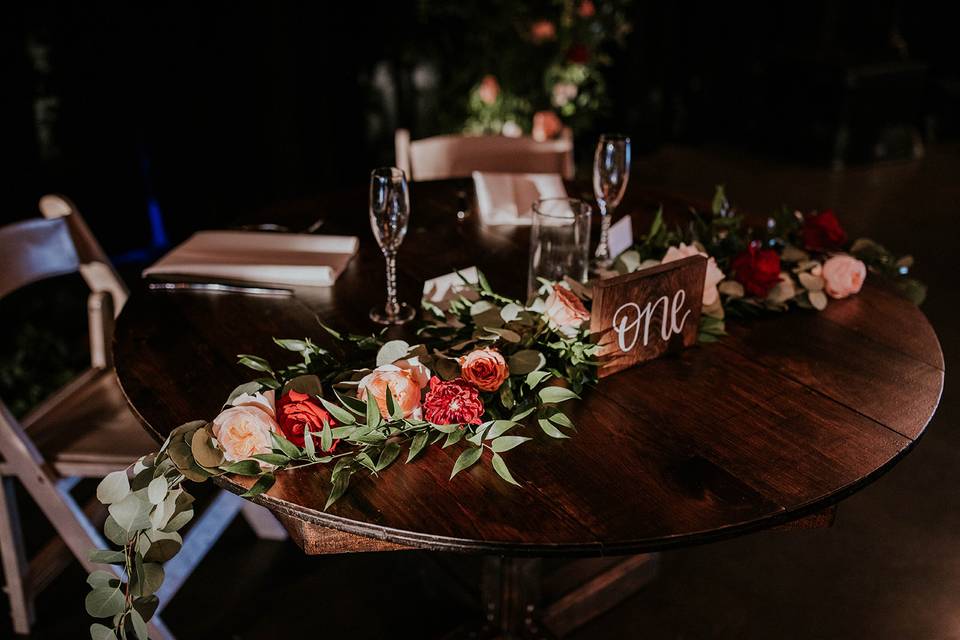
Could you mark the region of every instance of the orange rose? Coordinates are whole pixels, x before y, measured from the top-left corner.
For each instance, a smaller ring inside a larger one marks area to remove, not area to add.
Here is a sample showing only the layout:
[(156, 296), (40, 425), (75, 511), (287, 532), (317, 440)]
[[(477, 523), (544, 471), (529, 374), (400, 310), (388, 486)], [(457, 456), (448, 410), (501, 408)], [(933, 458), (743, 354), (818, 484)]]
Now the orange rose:
[(394, 365), (382, 365), (359, 381), (358, 398), (365, 402), (367, 393), (372, 394), (384, 418), (388, 418), (389, 414), (386, 402), (386, 394), (389, 387), (395, 401), (401, 409), (404, 418), (414, 418), (419, 419), (421, 415), (421, 388), (411, 371), (402, 369)]
[(555, 138), (561, 131), (563, 126), (561, 120), (553, 111), (546, 110), (535, 113), (533, 117), (533, 122), (532, 137), (536, 140), (540, 142)]
[(472, 384), (482, 391), (496, 391), (509, 376), (509, 369), (502, 355), (496, 350), (483, 348), (475, 350), (459, 359), (461, 367), (461, 377), (467, 382)]
[(589, 320), (590, 315), (579, 298), (569, 289), (559, 284), (553, 286), (552, 290), (545, 303), (544, 315), (547, 319), (550, 327), (569, 337), (574, 336), (585, 321)]

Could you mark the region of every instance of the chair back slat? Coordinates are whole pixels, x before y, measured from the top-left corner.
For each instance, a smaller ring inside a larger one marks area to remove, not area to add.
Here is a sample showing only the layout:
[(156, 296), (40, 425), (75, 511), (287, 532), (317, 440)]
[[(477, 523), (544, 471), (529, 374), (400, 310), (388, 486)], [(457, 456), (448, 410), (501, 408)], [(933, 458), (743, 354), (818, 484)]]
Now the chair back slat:
[(79, 267), (79, 261), (66, 222), (62, 219), (31, 219), (0, 227), (0, 299), (28, 284), (47, 278), (76, 272)]
[(540, 142), (528, 137), (446, 135), (410, 141), (407, 130), (398, 130), (395, 141), (398, 166), (406, 171), (411, 180), (431, 180), (470, 176), (473, 171), (483, 171), (517, 173), (555, 173), (572, 180), (574, 171), (572, 133), (567, 128), (559, 139)]

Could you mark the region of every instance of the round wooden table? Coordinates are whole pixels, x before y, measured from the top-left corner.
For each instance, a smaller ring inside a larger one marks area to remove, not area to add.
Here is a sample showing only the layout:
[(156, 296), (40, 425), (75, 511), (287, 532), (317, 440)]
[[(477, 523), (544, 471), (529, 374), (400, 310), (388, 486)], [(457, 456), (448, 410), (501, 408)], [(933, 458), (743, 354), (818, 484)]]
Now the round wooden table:
[[(913, 448), (938, 405), (945, 369), (937, 337), (920, 310), (869, 281), (858, 297), (832, 302), (823, 313), (799, 311), (728, 324), (730, 337), (609, 376), (571, 408), (579, 431), (571, 440), (551, 440), (534, 428), (526, 430), (540, 441), (506, 455), (520, 489), (500, 481), (487, 463), (447, 480), (458, 450), (432, 447), (413, 464), (394, 464), (379, 478), (355, 478), (346, 496), (324, 512), (329, 470), (321, 466), (281, 473), (273, 489), (256, 500), (276, 511), (307, 553), (345, 549), (409, 547), (529, 556), (626, 554), (709, 541), (777, 525), (817, 513), (875, 480)], [(230, 389), (252, 376), (235, 362), (237, 353), (253, 353), (279, 361), (286, 355), (272, 344), (271, 337), (323, 337), (316, 320), (358, 332), (375, 330), (365, 313), (383, 294), (383, 261), (370, 234), (363, 189), (318, 199), (289, 203), (261, 213), (261, 219), (299, 229), (324, 216), (323, 233), (353, 233), (361, 238), (361, 251), (333, 288), (300, 290), (288, 297), (181, 291), (134, 291), (118, 320), (114, 348), (118, 377), (131, 406), (159, 442), (175, 427), (188, 420), (214, 417)], [(495, 289), (520, 296), (526, 285), (527, 229), (482, 226), (475, 215), (457, 221), (458, 193), (467, 183), (439, 182), (413, 185), (411, 227), (399, 257), (401, 298), (417, 302), (424, 279), (476, 264), (485, 272)], [(636, 229), (645, 229), (658, 202), (680, 215), (684, 200), (634, 188), (623, 210), (632, 212)], [(239, 493), (243, 479), (224, 482)]]
[[(633, 554), (710, 541), (775, 526), (824, 526), (832, 520), (833, 505), (884, 474), (916, 444), (938, 405), (944, 378), (944, 364), (938, 339), (920, 309), (869, 281), (858, 297), (832, 302), (823, 313), (797, 311), (728, 324), (729, 337), (606, 377), (578, 403), (568, 405), (579, 431), (572, 439), (559, 441), (527, 428), (539, 441), (505, 455), (520, 489), (501, 481), (487, 464), (478, 464), (448, 481), (458, 448), (432, 447), (413, 464), (394, 463), (379, 479), (355, 477), (347, 494), (324, 512), (330, 469), (320, 466), (280, 473), (273, 489), (255, 500), (274, 511), (306, 554), (416, 548), (492, 554), (484, 571), (483, 605), (493, 636), (539, 636), (537, 618), (560, 635), (607, 608), (650, 577), (654, 556), (639, 555), (614, 565), (608, 560), (577, 561), (609, 564), (559, 570), (560, 582), (579, 586), (535, 616), (531, 612), (539, 599), (539, 560), (509, 560), (510, 556), (593, 556)], [(377, 330), (367, 318), (368, 309), (383, 298), (384, 262), (370, 234), (364, 189), (278, 205), (245, 222), (268, 222), (302, 230), (323, 217), (322, 233), (349, 233), (361, 237), (361, 251), (332, 288), (297, 289), (292, 297), (187, 291), (134, 291), (117, 322), (114, 353), (119, 381), (134, 411), (159, 442), (182, 422), (215, 416), (229, 391), (253, 375), (236, 364), (236, 353), (254, 353), (280, 363), (286, 354), (273, 345), (271, 337), (324, 339), (316, 321), (362, 333)], [(425, 279), (476, 264), (496, 290), (521, 297), (526, 289), (527, 228), (483, 227), (475, 214), (458, 221), (456, 212), (472, 188), (464, 181), (414, 184), (412, 188), (412, 223), (398, 261), (401, 299), (418, 302)], [(689, 203), (685, 199), (632, 187), (621, 210), (634, 215), (634, 229), (646, 229), (658, 204), (679, 221)], [(250, 481), (239, 478), (217, 480), (229, 489), (241, 493)], [(413, 339), (400, 328), (388, 335)]]

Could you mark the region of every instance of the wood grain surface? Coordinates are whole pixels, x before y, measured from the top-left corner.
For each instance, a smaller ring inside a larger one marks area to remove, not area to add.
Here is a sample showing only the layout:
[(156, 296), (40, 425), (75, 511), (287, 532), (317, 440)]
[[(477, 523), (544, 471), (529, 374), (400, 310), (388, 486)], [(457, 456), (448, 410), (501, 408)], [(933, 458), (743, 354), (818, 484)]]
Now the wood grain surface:
[[(521, 555), (596, 555), (637, 552), (707, 541), (782, 524), (823, 509), (878, 478), (914, 445), (937, 407), (943, 383), (943, 360), (936, 336), (921, 311), (869, 281), (860, 296), (832, 303), (824, 313), (798, 311), (727, 325), (731, 335), (716, 344), (683, 350), (607, 377), (571, 410), (579, 431), (571, 440), (555, 441), (528, 427), (536, 442), (505, 456), (522, 489), (500, 482), (488, 464), (478, 464), (448, 481), (457, 450), (432, 447), (412, 465), (394, 464), (378, 479), (356, 477), (347, 495), (324, 513), (329, 471), (318, 466), (278, 474), (276, 486), (257, 500), (289, 519), (402, 546)], [(254, 353), (279, 361), (284, 357), (270, 337), (321, 337), (317, 320), (363, 333), (373, 330), (366, 311), (383, 296), (383, 261), (369, 231), (364, 188), (284, 204), (261, 212), (254, 221), (280, 223), (297, 230), (324, 216), (323, 233), (353, 233), (361, 238), (360, 252), (333, 288), (298, 291), (288, 298), (193, 292), (135, 291), (118, 320), (114, 354), (120, 383), (136, 413), (158, 440), (185, 420), (214, 417), (227, 393), (251, 373), (235, 364), (237, 353)], [(525, 290), (528, 229), (482, 226), (474, 215), (459, 223), (456, 218), (458, 181), (413, 184), (411, 228), (399, 255), (400, 298), (416, 303), (425, 279), (475, 264), (486, 272), (494, 288), (517, 297)], [(663, 202), (670, 221), (681, 221), (688, 200), (632, 187), (619, 210), (631, 213), (636, 230), (647, 228), (658, 205)], [(227, 480), (227, 487), (239, 492), (243, 485)], [(390, 336), (410, 336), (394, 328)]]

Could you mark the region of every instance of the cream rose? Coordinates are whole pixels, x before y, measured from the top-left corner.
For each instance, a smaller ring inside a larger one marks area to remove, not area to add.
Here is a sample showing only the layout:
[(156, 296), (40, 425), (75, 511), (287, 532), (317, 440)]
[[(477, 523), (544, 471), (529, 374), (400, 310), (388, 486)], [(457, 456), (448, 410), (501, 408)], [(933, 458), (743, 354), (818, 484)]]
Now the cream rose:
[(271, 432), (277, 431), (277, 424), (274, 417), (272, 399), (258, 393), (254, 396), (244, 395), (237, 399), (244, 403), (239, 406), (232, 406), (222, 411), (212, 422), (212, 432), (224, 454), (225, 460), (236, 461), (250, 459), (256, 454), (266, 454), (271, 452), (272, 448)]
[(687, 245), (681, 242), (679, 247), (669, 247), (660, 264), (667, 263), (691, 256), (698, 255), (708, 258), (702, 301), (703, 307), (712, 305), (719, 299), (718, 285), (725, 279), (725, 275), (716, 264), (716, 260), (700, 250), (694, 245)]
[(379, 367), (361, 379), (359, 383), (358, 396), (360, 400), (365, 401), (368, 393), (372, 394), (378, 406), (383, 417), (390, 417), (386, 402), (386, 394), (389, 387), (395, 401), (399, 404), (404, 418), (411, 418), (420, 419), (422, 415), (421, 406), (421, 388), (416, 379), (416, 374), (410, 370), (405, 370), (393, 364), (388, 364)]
[(822, 276), (825, 282), (825, 290), (832, 297), (836, 299), (845, 298), (860, 291), (866, 276), (866, 268), (863, 262), (848, 255), (837, 255), (828, 259), (824, 264), (822, 270)]
[(545, 303), (543, 314), (546, 318), (550, 327), (569, 337), (574, 336), (585, 321), (589, 320), (590, 316), (580, 299), (572, 291), (561, 285), (554, 285)]

